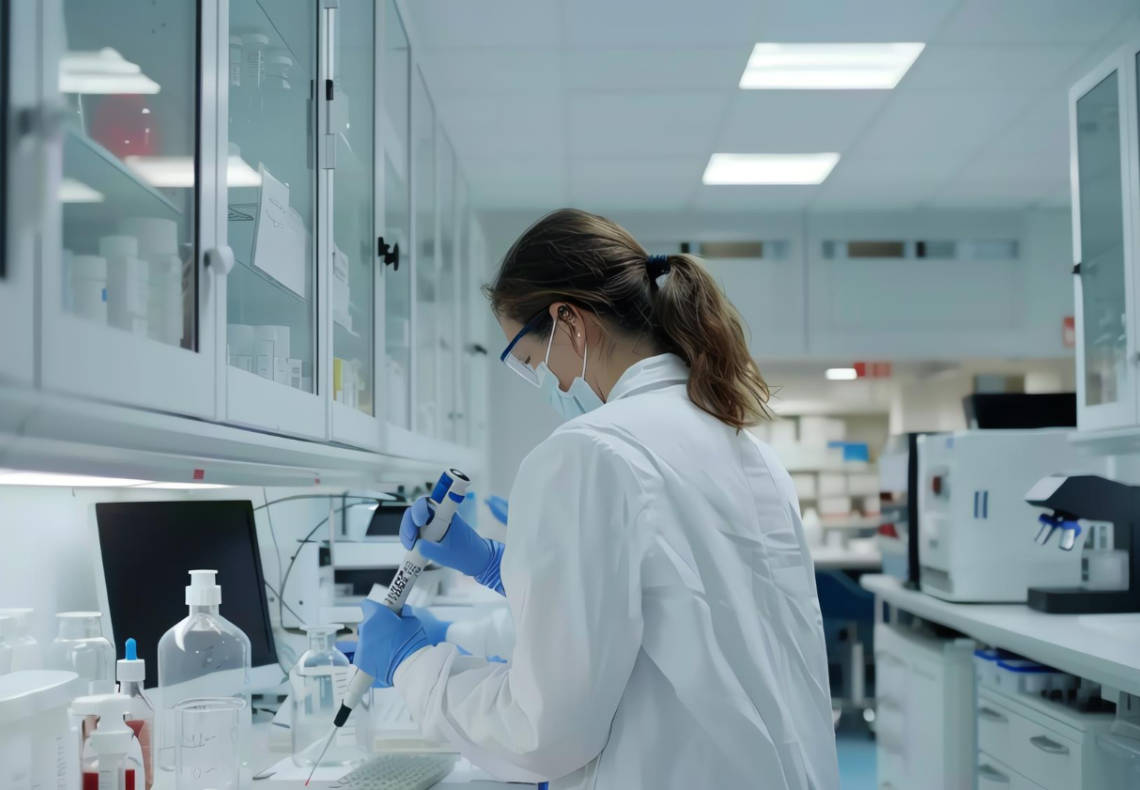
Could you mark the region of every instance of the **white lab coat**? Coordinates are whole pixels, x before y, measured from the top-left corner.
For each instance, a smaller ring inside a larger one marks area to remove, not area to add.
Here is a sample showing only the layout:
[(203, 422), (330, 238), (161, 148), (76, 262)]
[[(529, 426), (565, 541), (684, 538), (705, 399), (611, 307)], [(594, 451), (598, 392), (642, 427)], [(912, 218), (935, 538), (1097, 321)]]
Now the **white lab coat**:
[(839, 785), (821, 615), (792, 481), (771, 450), (746, 432), (737, 432), (696, 408), (686, 395), (687, 366), (675, 355), (660, 355), (635, 364), (618, 380), (605, 406), (562, 425), (523, 461), (510, 496), (511, 508), (502, 577), (516, 632), (514, 655), (506, 665), (460, 655), (452, 644), (423, 648), (401, 664), (394, 682), (425, 733), (448, 740), (474, 763), (507, 780), (550, 780), (552, 789), (782, 788), (836, 790)]

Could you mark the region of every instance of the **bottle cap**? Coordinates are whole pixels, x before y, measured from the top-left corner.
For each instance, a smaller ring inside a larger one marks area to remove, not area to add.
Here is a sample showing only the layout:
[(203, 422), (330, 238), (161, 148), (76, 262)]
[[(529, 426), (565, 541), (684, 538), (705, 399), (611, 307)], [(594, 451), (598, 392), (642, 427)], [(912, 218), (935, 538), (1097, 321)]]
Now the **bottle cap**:
[(130, 714), (132, 703), (130, 697), (120, 694), (109, 694), (99, 696), (92, 712), (99, 716), (98, 724), (87, 740), (96, 755), (123, 755), (128, 753), (135, 735), (125, 722), (125, 716)]
[(191, 583), (186, 589), (185, 603), (189, 606), (215, 606), (221, 604), (221, 587), (216, 584), (216, 570), (190, 570)]
[(128, 637), (125, 644), (125, 657), (117, 662), (117, 679), (120, 684), (124, 682), (135, 682), (142, 683), (145, 679), (145, 661), (138, 658), (136, 640)]

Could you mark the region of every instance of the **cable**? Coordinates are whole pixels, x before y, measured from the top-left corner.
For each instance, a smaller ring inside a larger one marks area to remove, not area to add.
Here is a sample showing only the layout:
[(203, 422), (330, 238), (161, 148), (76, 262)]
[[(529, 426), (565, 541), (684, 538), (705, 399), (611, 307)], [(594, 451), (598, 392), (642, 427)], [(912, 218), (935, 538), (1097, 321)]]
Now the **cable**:
[(283, 605), (286, 610), (300, 621), (304, 620), (293, 609), (283, 602), (283, 596), (271, 585), (267, 582), (263, 582), (267, 589), (277, 597), (279, 601), (279, 607)]
[(280, 583), (283, 567), (283, 563), (279, 546), (272, 519), (271, 512), (268, 508), (269, 503), (267, 495), (267, 490), (263, 485), (263, 496), (265, 503), (261, 508), (266, 508), (266, 515), (268, 522), (269, 530), (274, 547), (278, 571), (278, 582)]

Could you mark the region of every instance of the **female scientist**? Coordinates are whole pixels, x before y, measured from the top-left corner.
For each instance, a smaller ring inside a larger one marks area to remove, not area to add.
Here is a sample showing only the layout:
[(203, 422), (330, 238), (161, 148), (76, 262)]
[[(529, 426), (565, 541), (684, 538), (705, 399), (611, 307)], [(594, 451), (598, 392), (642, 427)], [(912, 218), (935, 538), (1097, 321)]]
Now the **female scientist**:
[[(522, 462), (510, 495), (508, 547), (480, 537), (457, 517), (442, 544), (419, 543), (424, 556), (468, 574), (507, 597), (517, 639), (509, 664), (464, 655), (451, 643), (431, 644), (418, 617), (370, 605), (362, 630), (357, 662), (384, 685), (395, 685), (426, 734), (446, 739), (473, 762), (505, 780), (552, 782), (550, 787), (616, 790), (731, 787), (837, 790), (838, 775), (821, 616), (792, 481), (773, 452), (745, 429), (767, 417), (768, 389), (748, 351), (738, 315), (700, 261), (686, 255), (650, 256), (628, 232), (607, 219), (578, 210), (558, 210), (539, 221), (514, 243), (487, 293), (508, 341), (501, 359), (567, 419)], [(422, 501), (407, 511), (402, 537), (411, 545), (428, 512)]]

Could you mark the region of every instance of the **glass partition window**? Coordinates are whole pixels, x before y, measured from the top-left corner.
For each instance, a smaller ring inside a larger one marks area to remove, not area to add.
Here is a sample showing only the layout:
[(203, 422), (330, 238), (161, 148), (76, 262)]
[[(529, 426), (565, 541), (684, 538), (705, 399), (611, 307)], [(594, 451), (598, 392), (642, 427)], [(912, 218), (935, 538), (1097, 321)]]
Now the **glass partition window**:
[(126, 0), (64, 0), (64, 49), (59, 65), (59, 90), (66, 104), (62, 177), (58, 197), (62, 205), (62, 305), (67, 312), (163, 344), (197, 350), (196, 298), (197, 278), (196, 216), (197, 146), (197, 12), (195, 3), (139, 3)]
[(230, 2), (228, 156), (227, 178), (228, 238), (237, 262), (229, 277), (227, 312), (227, 348), (229, 364), (284, 385), (315, 393), (316, 335), (316, 301), (315, 230), (316, 202), (314, 82), (318, 23), (316, 4), (270, 2), (266, 0)]
[(461, 173), (456, 173), (456, 210), (458, 239), (456, 244), (458, 273), (457, 313), (458, 317), (457, 350), (459, 365), (459, 380), (456, 392), (456, 442), (472, 446), (470, 400), (472, 396), (473, 381), (472, 370), (474, 359), (471, 349), (473, 342), (472, 334), (474, 323), (471, 313), (472, 301), (480, 285), (479, 274), (475, 269), (476, 261), (472, 253), (471, 230), (471, 219), (468, 199), (469, 195), (467, 184)]
[(388, 0), (385, 6), (382, 70), (384, 106), (381, 118), (384, 128), (379, 130), (384, 162), (384, 223), (380, 234), (389, 249), (400, 249), (399, 264), (384, 267), (385, 287), (384, 323), (385, 327), (385, 405), (388, 423), (411, 430), (411, 352), (412, 320), (410, 219), (409, 160), (409, 51), (408, 40), (394, 0)]
[(333, 235), (335, 244), (330, 277), (333, 326), (333, 399), (368, 415), (374, 414), (374, 383), (373, 358), (375, 277), (374, 184), (374, 5), (372, 0), (342, 0), (335, 14), (333, 71), (335, 88), (330, 132), (336, 136), (337, 153), (333, 189)]
[(413, 168), (415, 216), (414, 232), (415, 236), (415, 363), (416, 369), (415, 432), (433, 438), (439, 435), (438, 369), (439, 265), (437, 252), (436, 173), (435, 151), (436, 137), (435, 113), (421, 74), (417, 70), (413, 80), (412, 105)]
[(459, 309), (456, 281), (458, 236), (455, 193), (456, 167), (454, 149), (442, 129), (437, 129), (437, 153), (439, 194), (440, 240), (438, 291), (437, 350), (439, 361), (439, 374), (438, 378), (440, 410), (439, 417), (440, 437), (452, 441), (456, 441), (458, 415), (456, 386), (458, 313)]
[(1119, 128), (1118, 75), (1114, 72), (1076, 102), (1079, 175), (1081, 282), (1083, 297), (1083, 319), (1086, 405), (1092, 406), (1117, 402), (1121, 396), (1127, 368), (1127, 349), (1120, 133)]

